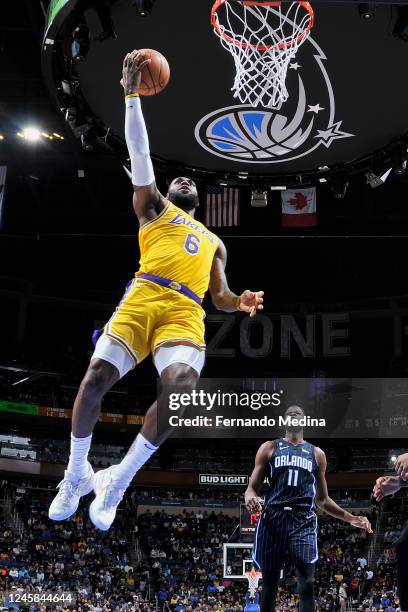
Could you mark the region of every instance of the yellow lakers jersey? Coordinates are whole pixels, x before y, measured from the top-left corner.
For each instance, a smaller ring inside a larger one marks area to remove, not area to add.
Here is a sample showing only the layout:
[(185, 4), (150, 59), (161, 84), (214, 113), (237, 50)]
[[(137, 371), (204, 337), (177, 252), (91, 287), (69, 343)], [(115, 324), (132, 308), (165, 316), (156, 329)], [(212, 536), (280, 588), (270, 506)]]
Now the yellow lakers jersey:
[(139, 231), (139, 241), (141, 256), (139, 273), (146, 273), (164, 277), (185, 285), (203, 299), (209, 285), (212, 262), (219, 241), (217, 236), (208, 230), (203, 224), (196, 220), (183, 210), (169, 202), (165, 208), (158, 217), (142, 226)]

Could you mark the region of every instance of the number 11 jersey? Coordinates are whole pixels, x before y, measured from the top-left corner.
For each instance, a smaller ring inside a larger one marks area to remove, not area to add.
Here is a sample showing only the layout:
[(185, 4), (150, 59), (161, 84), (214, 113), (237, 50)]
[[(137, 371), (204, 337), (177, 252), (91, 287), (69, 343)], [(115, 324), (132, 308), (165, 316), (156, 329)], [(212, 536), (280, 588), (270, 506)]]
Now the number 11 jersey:
[(273, 453), (267, 467), (267, 475), (269, 486), (265, 499), (265, 507), (289, 506), (309, 510), (313, 509), (316, 492), (316, 475), (317, 465), (315, 457), (315, 447), (306, 441), (297, 445), (292, 444), (281, 437), (275, 441)]

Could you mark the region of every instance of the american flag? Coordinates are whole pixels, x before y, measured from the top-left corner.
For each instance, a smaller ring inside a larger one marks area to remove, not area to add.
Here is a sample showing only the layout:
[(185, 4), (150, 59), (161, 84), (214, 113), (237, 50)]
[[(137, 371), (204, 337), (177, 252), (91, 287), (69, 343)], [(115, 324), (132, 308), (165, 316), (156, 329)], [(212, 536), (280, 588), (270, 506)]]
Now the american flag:
[(205, 217), (205, 224), (209, 227), (221, 227), (238, 226), (240, 218), (240, 193), (238, 188), (227, 187), (216, 185), (207, 187), (206, 192)]

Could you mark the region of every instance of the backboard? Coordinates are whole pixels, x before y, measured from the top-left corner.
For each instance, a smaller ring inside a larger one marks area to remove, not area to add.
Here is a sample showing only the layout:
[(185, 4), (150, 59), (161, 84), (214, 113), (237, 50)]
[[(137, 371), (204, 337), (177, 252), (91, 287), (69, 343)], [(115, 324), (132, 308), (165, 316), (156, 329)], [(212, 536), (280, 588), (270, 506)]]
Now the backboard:
[(253, 564), (252, 557), (253, 545), (252, 543), (223, 543), (223, 577), (227, 579), (245, 579), (245, 572), (251, 571)]

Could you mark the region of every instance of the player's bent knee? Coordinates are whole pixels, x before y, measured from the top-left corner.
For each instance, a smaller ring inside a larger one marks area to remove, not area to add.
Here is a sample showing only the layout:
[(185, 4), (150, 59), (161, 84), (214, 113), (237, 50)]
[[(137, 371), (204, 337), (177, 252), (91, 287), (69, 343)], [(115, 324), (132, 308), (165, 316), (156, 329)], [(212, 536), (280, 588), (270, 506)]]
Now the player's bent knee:
[(164, 385), (174, 385), (188, 389), (193, 389), (199, 377), (196, 371), (188, 365), (179, 363), (175, 363), (168, 366), (161, 374), (161, 380)]
[(119, 378), (119, 372), (112, 364), (100, 359), (93, 359), (90, 364), (81, 385), (82, 391), (101, 398), (115, 383)]
[[(188, 367), (194, 370), (198, 376), (200, 375), (205, 362), (205, 352), (189, 345), (171, 345), (167, 346), (162, 346), (155, 351), (153, 358), (155, 366), (163, 382), (162, 374), (167, 371), (170, 366), (177, 366), (178, 369), (182, 366)], [(165, 375), (168, 376), (168, 371)]]

